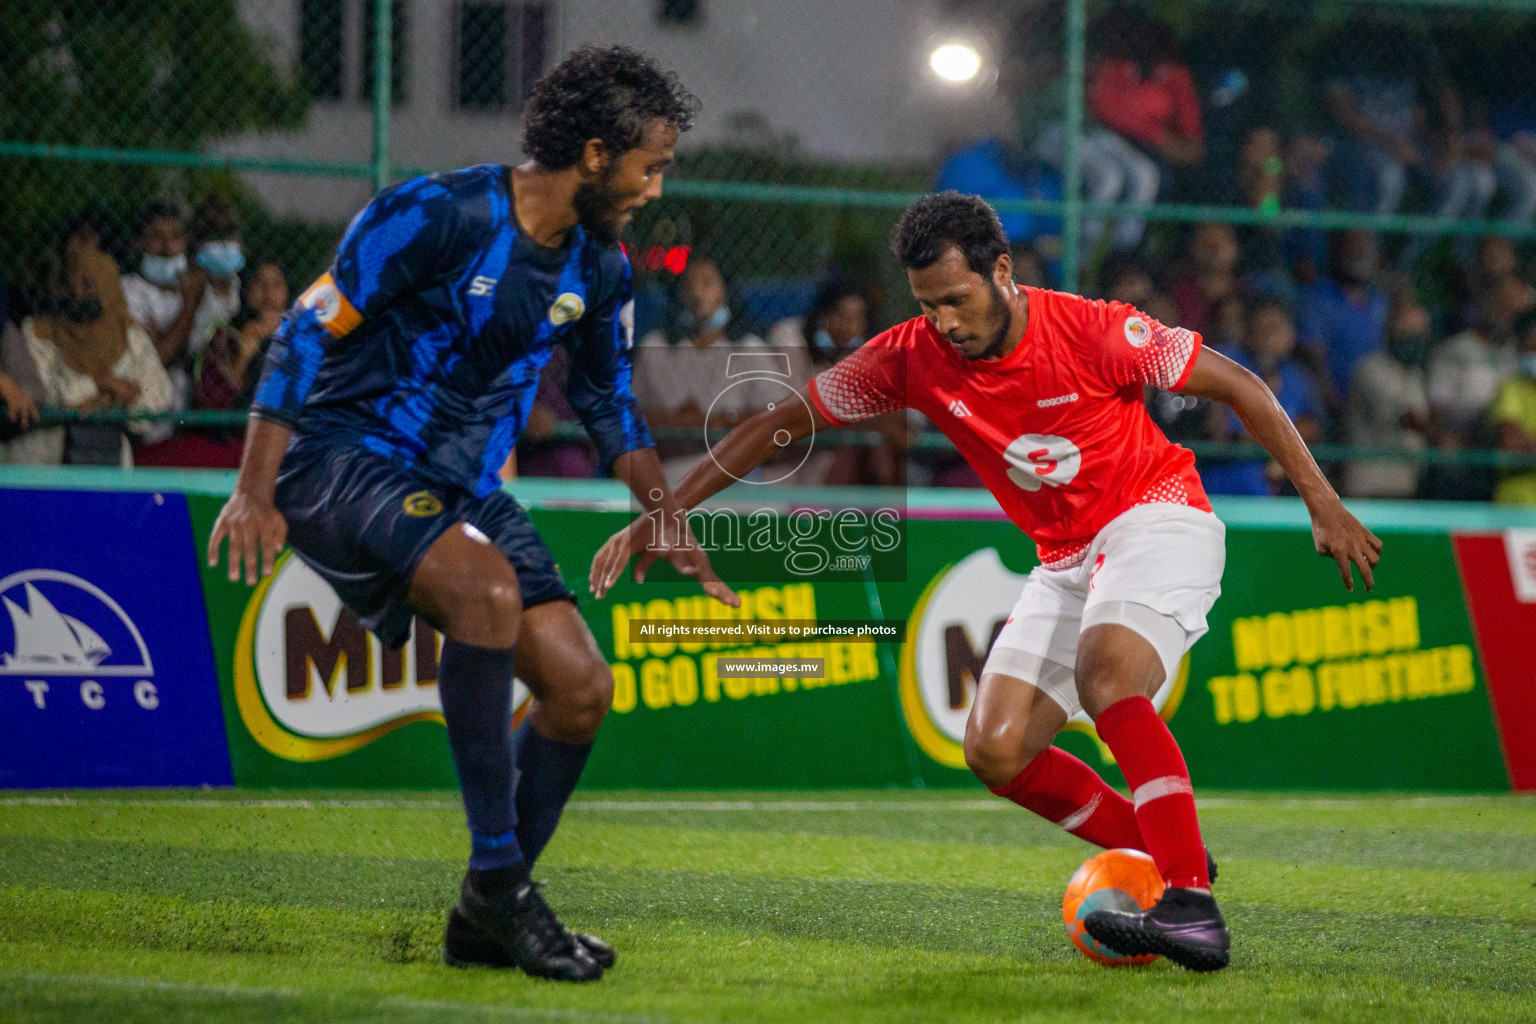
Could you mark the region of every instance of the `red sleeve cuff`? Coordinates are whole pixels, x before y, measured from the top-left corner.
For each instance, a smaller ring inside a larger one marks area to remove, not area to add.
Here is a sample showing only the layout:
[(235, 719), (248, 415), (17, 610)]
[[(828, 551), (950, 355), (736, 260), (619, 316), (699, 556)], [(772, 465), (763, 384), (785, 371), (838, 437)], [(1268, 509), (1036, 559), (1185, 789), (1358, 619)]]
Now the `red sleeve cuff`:
[(807, 388), (807, 393), (816, 411), (831, 424), (837, 426), (844, 426), (846, 422), (832, 414), (819, 394), (816, 378), (812, 378), (809, 382)]
[(1191, 353), (1179, 378), (1171, 390), (1181, 392), (1187, 384), (1195, 366), (1196, 361), (1203, 346), (1203, 338), (1200, 333), (1192, 331), (1193, 345)]

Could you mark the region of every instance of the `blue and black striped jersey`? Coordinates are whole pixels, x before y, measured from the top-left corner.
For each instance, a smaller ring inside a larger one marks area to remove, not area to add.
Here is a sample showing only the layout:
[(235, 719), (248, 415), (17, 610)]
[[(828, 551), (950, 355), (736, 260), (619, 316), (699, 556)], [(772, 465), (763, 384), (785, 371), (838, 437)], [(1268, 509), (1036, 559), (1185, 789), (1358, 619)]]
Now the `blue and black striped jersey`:
[(631, 388), (632, 315), (629, 263), (619, 246), (601, 246), (575, 226), (562, 249), (541, 247), (521, 230), (514, 214), (510, 170), (502, 165), (483, 165), (409, 181), (380, 193), (350, 224), (330, 271), (300, 296), (274, 337), (253, 407), (254, 415), (294, 428), (293, 446), (357, 444), (433, 480), (485, 495), (500, 487), (497, 473), (528, 420), (541, 371), (559, 344), (569, 352), (568, 397), (607, 465), (618, 455), (653, 443)]

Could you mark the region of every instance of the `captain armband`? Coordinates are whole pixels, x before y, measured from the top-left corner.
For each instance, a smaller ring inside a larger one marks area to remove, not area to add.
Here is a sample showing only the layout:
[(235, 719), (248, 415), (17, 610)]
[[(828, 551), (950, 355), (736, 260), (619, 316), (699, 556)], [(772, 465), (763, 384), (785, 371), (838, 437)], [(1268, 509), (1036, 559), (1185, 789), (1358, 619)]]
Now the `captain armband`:
[(316, 320), (333, 338), (340, 339), (348, 334), (361, 324), (363, 317), (342, 292), (329, 272), (317, 279), (299, 298), (299, 304), (312, 312)]

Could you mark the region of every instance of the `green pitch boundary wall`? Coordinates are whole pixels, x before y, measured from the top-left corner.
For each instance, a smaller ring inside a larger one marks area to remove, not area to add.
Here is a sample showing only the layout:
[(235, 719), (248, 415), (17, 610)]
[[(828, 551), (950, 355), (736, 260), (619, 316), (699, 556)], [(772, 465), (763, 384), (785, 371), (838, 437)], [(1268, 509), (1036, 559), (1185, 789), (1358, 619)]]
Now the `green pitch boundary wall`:
[[(1227, 499), (1216, 504), (1228, 528), (1227, 570), (1209, 630), (1156, 700), (1182, 745), (1197, 784), (1236, 788), (1536, 790), (1536, 512), (1479, 506), (1360, 502), (1351, 506), (1386, 543), (1374, 593), (1344, 591), (1333, 564), (1314, 555), (1304, 508), (1295, 500)], [(631, 516), (626, 493), (612, 482), (527, 480), (514, 487), (550, 545), (616, 678), (616, 698), (583, 782), (590, 787), (805, 788), (974, 785), (959, 755), (964, 717), (985, 650), (1034, 562), (1032, 547), (983, 491), (914, 490), (891, 496), (907, 511), (904, 571), (850, 579), (827, 574), (740, 585), (744, 618), (904, 619), (906, 635), (897, 644), (828, 643), (815, 650), (724, 649), (628, 638), (629, 619), (701, 618), (710, 612), (694, 586), (683, 581), (621, 584), (601, 603), (584, 594), (590, 554)], [(80, 541), (141, 562), (146, 574), (169, 557), (197, 560), (235, 782), (245, 786), (434, 788), (454, 783), (436, 699), (437, 635), (423, 622), (401, 652), (386, 651), (342, 610), (332, 590), (289, 555), (273, 578), (253, 590), (206, 566), (201, 552), (234, 476), (230, 473), (0, 468), (0, 503), (28, 500), (28, 491), (110, 490), (186, 494), (194, 552), (135, 551), (133, 536), (114, 536), (112, 523)], [(828, 669), (824, 680), (720, 679), (713, 663), (721, 653), (821, 655)], [(869, 505), (870, 491), (751, 489), (750, 497), (782, 509)], [(1060, 742), (1120, 781), (1111, 759), (1085, 721), (1071, 727)]]

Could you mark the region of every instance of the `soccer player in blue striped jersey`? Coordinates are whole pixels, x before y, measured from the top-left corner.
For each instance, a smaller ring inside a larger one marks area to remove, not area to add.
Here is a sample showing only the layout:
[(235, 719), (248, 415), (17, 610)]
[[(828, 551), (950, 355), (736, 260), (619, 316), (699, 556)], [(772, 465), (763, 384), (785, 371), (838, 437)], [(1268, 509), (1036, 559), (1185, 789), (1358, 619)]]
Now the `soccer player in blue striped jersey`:
[[(655, 550), (727, 605), (738, 603), (693, 541), (667, 487), (629, 381), (633, 327), (629, 264), (616, 239), (638, 208), (661, 194), (663, 174), (698, 105), (675, 78), (632, 49), (613, 47), (576, 50), (537, 83), (525, 113), (525, 164), (487, 165), (415, 179), (380, 193), (350, 224), (330, 270), (301, 295), (274, 338), (253, 406), (239, 479), (210, 536), (209, 564), (229, 539), (229, 578), (268, 576), (285, 541), (389, 647), (401, 645), (418, 613), (444, 632), (438, 690), (466, 810), (472, 853), (458, 903), (450, 913), (444, 955), (450, 963), (518, 967), (533, 975), (576, 981), (596, 980), (615, 959), (610, 946), (564, 928), (530, 879), (530, 869), (554, 831), (611, 701), (613, 679), (550, 554), (526, 513), (502, 488), (498, 474), (531, 412), (540, 371), (558, 346), (569, 352), (569, 397), (606, 466), (681, 535), (658, 531)], [(527, 683), (535, 699), (515, 736), (511, 729), (513, 672)]]

